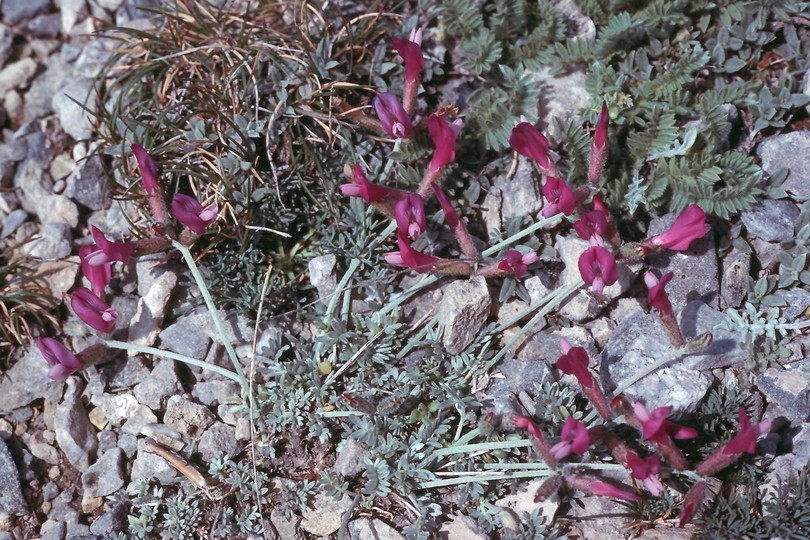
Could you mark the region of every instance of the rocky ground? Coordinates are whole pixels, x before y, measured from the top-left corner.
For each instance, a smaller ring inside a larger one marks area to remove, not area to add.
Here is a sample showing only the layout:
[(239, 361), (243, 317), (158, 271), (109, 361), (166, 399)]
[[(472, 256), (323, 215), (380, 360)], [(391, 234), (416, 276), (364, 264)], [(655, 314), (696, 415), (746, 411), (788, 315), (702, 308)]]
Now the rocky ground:
[[(147, 436), (177, 451), (194, 447), (204, 463), (221, 454), (238, 455), (249, 441), (249, 426), (228, 399), (240, 392), (234, 381), (168, 360), (119, 355), (64, 381), (51, 381), (39, 352), (32, 346), (10, 360), (0, 382), (0, 540), (28, 538), (106, 538), (121, 528), (125, 517), (109, 497), (144, 476), (170, 482), (178, 476), (176, 470), (146, 446)], [(2, 0), (0, 7), (0, 123), (4, 127), (0, 153), (0, 217), (4, 247), (30, 260), (57, 299), (79, 280), (78, 247), (88, 241), (89, 225), (98, 224), (112, 237), (121, 238), (129, 232), (128, 218), (138, 219), (132, 207), (109, 198), (100, 158), (85, 159), (92, 150), (92, 122), (79, 103), (86, 103), (97, 73), (108, 59), (114, 42), (89, 35), (105, 23), (146, 28), (150, 23), (139, 9), (149, 0)], [(713, 328), (722, 318), (722, 309), (743, 304), (747, 275), (770, 267), (792, 238), (800, 202), (810, 198), (810, 131), (796, 131), (764, 140), (756, 149), (766, 171), (790, 168), (784, 187), (789, 198), (763, 201), (741, 216), (745, 234), (754, 248), (753, 254), (733, 249), (718, 257), (718, 246), (707, 236), (688, 252), (654, 260), (658, 268), (681, 276), (670, 291), (676, 313), (681, 312), (687, 339)], [(224, 349), (206, 311), (199, 311), (172, 318), (166, 325), (172, 298), (185, 293), (189, 277), (180, 264), (155, 255), (122, 269), (114, 306), (120, 314), (114, 337), (224, 364)], [(597, 343), (602, 350), (601, 377), (609, 389), (667, 352), (666, 341), (653, 315), (644, 312), (637, 296), (626, 294), (634, 279), (629, 272), (606, 295), (616, 301), (607, 317), (560, 332), (573, 341)], [(792, 448), (777, 459), (774, 475), (803, 466), (810, 457), (810, 370), (804, 368), (806, 339), (796, 339), (785, 369), (772, 368), (756, 377), (764, 417), (790, 423), (790, 436), (771, 433), (765, 443), (768, 448)], [(732, 331), (716, 330), (712, 348), (663, 369), (627, 390), (631, 398), (646, 400), (648, 408), (667, 405), (693, 411), (711, 385), (727, 379), (748, 358)], [(548, 365), (536, 359), (558, 356), (558, 336), (536, 335), (525, 342), (516, 356), (503, 362), (487, 393), (507, 413), (514, 404), (499, 396), (521, 396), (548, 373)], [(351, 501), (331, 502), (326, 498), (299, 524), (303, 530), (317, 536), (333, 534)], [(532, 191), (529, 174), (504, 180), (491, 205), (505, 216), (538, 209), (508, 206), (516, 193)], [(454, 287), (431, 301), (462, 305), (486, 315), (490, 307), (488, 291)], [(566, 268), (559, 283), (577, 280), (576, 260), (587, 244), (569, 236), (555, 246)], [(253, 342), (252, 321), (236, 317), (228, 323), (238, 355), (247, 362)], [(578, 524), (584, 538), (615, 538), (622, 521), (602, 519)], [(563, 314), (574, 322), (589, 320), (597, 307), (584, 291), (564, 307)], [(352, 539), (374, 529), (381, 539), (401, 536), (381, 521), (362, 517), (350, 524)], [(802, 317), (810, 305), (810, 293), (794, 288), (787, 299), (787, 320)], [(445, 528), (448, 538), (483, 538), (468, 518), (458, 517)], [(502, 504), (531, 511), (534, 490), (531, 486)], [(91, 339), (80, 321), (70, 318), (63, 331), (77, 343)], [(463, 336), (478, 330), (454, 319), (463, 310), (447, 308), (447, 325)], [(581, 515), (610, 514), (612, 502), (591, 498), (591, 506), (579, 510)], [(347, 450), (333, 467), (348, 472), (363, 453)], [(537, 299), (547, 292), (540, 276), (526, 281), (529, 292)], [(662, 232), (675, 216), (665, 216), (651, 225), (651, 233)], [(503, 306), (501, 318), (518, 311), (519, 305)], [(560, 103), (569, 82), (559, 83)], [(278, 521), (279, 530), (296, 525)]]

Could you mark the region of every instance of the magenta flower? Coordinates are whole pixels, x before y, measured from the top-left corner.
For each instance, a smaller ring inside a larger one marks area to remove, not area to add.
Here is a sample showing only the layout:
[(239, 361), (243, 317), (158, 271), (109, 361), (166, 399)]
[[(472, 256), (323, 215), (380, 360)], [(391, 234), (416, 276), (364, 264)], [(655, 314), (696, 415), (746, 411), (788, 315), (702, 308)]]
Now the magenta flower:
[(82, 362), (66, 347), (58, 341), (52, 338), (36, 338), (36, 343), (43, 357), (51, 368), (48, 373), (48, 377), (55, 380), (64, 379), (83, 367)]
[(399, 55), (403, 58), (405, 66), (405, 79), (407, 83), (413, 83), (419, 80), (421, 71), (425, 65), (425, 61), (423, 56), (421, 47), (422, 39), (422, 29), (418, 28), (411, 31), (410, 35), (408, 39), (396, 38), (392, 39), (392, 45)]
[(88, 289), (84, 287), (80, 287), (71, 295), (71, 307), (79, 318), (91, 327), (103, 333), (109, 333), (114, 329), (118, 313)]
[(648, 305), (662, 313), (671, 315), (673, 311), (671, 303), (665, 291), (665, 287), (672, 278), (674, 274), (672, 271), (665, 274), (659, 279), (651, 272), (646, 272), (644, 278), (645, 283), (648, 288)]
[(632, 451), (628, 451), (626, 455), (627, 464), (631, 471), (633, 478), (642, 482), (645, 487), (652, 495), (657, 497), (663, 492), (665, 488), (658, 476), (660, 469), (660, 461), (657, 455), (653, 454), (644, 459)]
[(543, 134), (538, 131), (534, 126), (527, 122), (520, 122), (512, 130), (509, 141), (512, 148), (518, 153), (533, 160), (538, 163), (542, 171), (547, 174), (554, 169), (548, 155), (548, 141)]
[(530, 418), (525, 416), (515, 415), (512, 419), (513, 426), (519, 429), (525, 429), (529, 432), (531, 436), (539, 439), (543, 439), (543, 436), (539, 428), (534, 421)]
[(597, 210), (593, 210), (583, 214), (573, 225), (575, 230), (582, 239), (590, 241), (592, 245), (602, 245), (602, 237), (607, 229), (607, 219), (601, 211)]
[(184, 225), (197, 234), (201, 234), (205, 231), (206, 227), (216, 220), (218, 212), (218, 206), (216, 202), (212, 203), (204, 208), (196, 198), (178, 193), (173, 196), (171, 208), (172, 212), (177, 220)]
[(594, 380), (588, 368), (589, 360), (586, 350), (582, 347), (572, 347), (566, 338), (561, 338), (560, 342), (563, 355), (556, 361), (555, 366), (564, 373), (575, 376), (580, 384), (585, 388), (590, 388), (594, 386)]
[(405, 236), (398, 233), (398, 243), (400, 251), (386, 254), (385, 259), (389, 264), (408, 267), (414, 269), (418, 272), (426, 272), (431, 270), (440, 260), (439, 258), (424, 254), (412, 249), (410, 240)]
[(641, 502), (643, 499), (636, 494), (621, 488), (611, 483), (597, 480), (588, 483), (587, 487), (594, 495), (606, 496), (634, 502)]
[(683, 251), (689, 248), (690, 244), (695, 240), (703, 237), (706, 233), (706, 217), (702, 208), (695, 204), (692, 204), (681, 213), (667, 232), (658, 235), (644, 241), (641, 245), (648, 250), (667, 249), (675, 251)]
[(87, 262), (87, 258), (94, 253), (102, 251), (96, 244), (82, 246), (79, 251), (82, 274), (87, 278), (91, 285), (93, 291), (100, 299), (103, 295), (104, 289), (111, 279), (111, 264), (107, 262), (95, 266)]
[(535, 252), (531, 252), (523, 254), (515, 250), (509, 250), (504, 253), (504, 259), (498, 263), (498, 269), (507, 272), (512, 272), (517, 279), (519, 279), (525, 275), (527, 271), (527, 267), (537, 261), (539, 258)]
[(448, 124), (444, 118), (440, 117), (435, 114), (431, 114), (427, 121), (429, 134), (435, 148), (434, 154), (429, 165), (429, 170), (434, 173), (455, 160), (455, 153), (456, 139), (461, 129), (461, 119), (456, 119), (452, 124)]
[(360, 165), (354, 165), (353, 183), (339, 185), (339, 188), (345, 196), (350, 196), (361, 197), (366, 203), (370, 204), (382, 200), (395, 192), (394, 190), (368, 181), (363, 170)]
[(560, 212), (567, 216), (573, 212), (576, 206), (576, 199), (573, 192), (565, 182), (555, 177), (549, 176), (542, 190), (544, 196), (548, 202), (541, 212), (542, 216), (548, 218)]
[(604, 247), (598, 246), (593, 246), (584, 251), (578, 261), (578, 267), (583, 281), (592, 287), (594, 293), (601, 294), (605, 286), (609, 286), (615, 283), (618, 279), (618, 270), (615, 259), (612, 253)]
[(93, 226), (91, 228), (93, 238), (99, 249), (87, 254), (84, 259), (88, 265), (95, 266), (101, 266), (114, 260), (125, 262), (132, 256), (136, 249), (136, 244), (129, 242), (119, 242), (109, 241), (97, 227)]
[(571, 416), (566, 419), (561, 434), (561, 441), (549, 449), (556, 460), (560, 460), (572, 453), (579, 455), (583, 455), (590, 445), (590, 436), (587, 428), (578, 420)]
[(158, 186), (158, 182), (157, 178), (158, 174), (157, 167), (153, 159), (142, 146), (133, 143), (131, 146), (132, 151), (135, 156), (142, 179), (145, 190), (147, 195), (151, 195)]
[(739, 433), (727, 443), (722, 450), (722, 454), (741, 454), (744, 452), (754, 454), (756, 450), (756, 442), (758, 437), (770, 431), (771, 421), (765, 421), (752, 426), (744, 408), (739, 409), (740, 430)]
[(679, 527), (683, 527), (687, 524), (691, 522), (703, 502), (705, 495), (706, 484), (703, 480), (694, 484), (690, 489), (684, 499), (683, 505), (679, 514)]
[(596, 183), (601, 175), (607, 156), (607, 144), (609, 114), (606, 102), (603, 101), (600, 113), (597, 122), (592, 145), (588, 178), (591, 183)]
[(424, 206), (424, 200), (417, 194), (409, 194), (395, 204), (394, 210), (395, 218), (398, 230), (398, 234), (406, 236), (412, 240), (416, 240), (426, 228), (426, 220)]
[(455, 229), (459, 223), (459, 218), (458, 214), (451, 204), (449, 199), (445, 193), (436, 184), (432, 184), (433, 189), (439, 202), (448, 224), (452, 229)]
[(671, 445), (671, 437), (680, 440), (696, 438), (697, 431), (693, 429), (675, 424), (667, 420), (672, 408), (671, 406), (659, 407), (650, 413), (641, 402), (636, 402), (633, 407), (635, 416), (642, 425), (643, 437), (647, 440), (651, 440), (656, 443), (664, 445)]
[(375, 110), (383, 128), (388, 135), (394, 138), (406, 138), (411, 134), (413, 127), (410, 117), (404, 109), (400, 101), (394, 94), (388, 93), (383, 93), (373, 99), (373, 103)]

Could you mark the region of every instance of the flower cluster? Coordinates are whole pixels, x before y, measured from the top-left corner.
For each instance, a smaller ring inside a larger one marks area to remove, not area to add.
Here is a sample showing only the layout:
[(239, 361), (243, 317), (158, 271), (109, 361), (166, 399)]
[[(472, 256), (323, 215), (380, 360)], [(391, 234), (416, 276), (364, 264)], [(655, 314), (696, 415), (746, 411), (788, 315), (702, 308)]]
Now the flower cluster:
[[(96, 226), (91, 227), (92, 241), (79, 248), (81, 271), (91, 288), (80, 286), (70, 295), (70, 305), (75, 314), (86, 324), (102, 334), (110, 334), (115, 330), (119, 313), (105, 301), (105, 289), (112, 279), (112, 262), (128, 262), (132, 257), (166, 249), (171, 243), (166, 233), (169, 219), (163, 191), (158, 180), (158, 168), (153, 159), (143, 147), (133, 143), (132, 150), (135, 157), (149, 204), (156, 222), (153, 228), (157, 236), (133, 242), (120, 242), (111, 240)], [(179, 193), (174, 195), (171, 205), (172, 214), (177, 221), (186, 228), (180, 235), (181, 240), (189, 241), (201, 233), (217, 218), (218, 208), (216, 201), (204, 207), (196, 198)], [(44, 358), (51, 368), (48, 374), (52, 379), (64, 379), (86, 364), (59, 342), (51, 338), (38, 338), (37, 344)]]

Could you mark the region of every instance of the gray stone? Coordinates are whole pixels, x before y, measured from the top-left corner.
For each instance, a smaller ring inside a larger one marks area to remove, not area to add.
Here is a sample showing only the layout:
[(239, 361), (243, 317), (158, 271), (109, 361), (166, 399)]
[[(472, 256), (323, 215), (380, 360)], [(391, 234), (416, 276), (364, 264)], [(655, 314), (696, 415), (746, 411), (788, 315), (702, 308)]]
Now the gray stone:
[[(675, 312), (679, 312), (691, 301), (698, 299), (716, 309), (719, 307), (720, 287), (719, 275), (715, 243), (709, 232), (704, 238), (693, 241), (688, 250), (682, 252), (666, 251), (647, 257), (647, 263), (658, 277), (667, 272), (673, 271), (674, 277), (666, 287), (666, 291)], [(677, 217), (677, 214), (669, 214), (652, 220), (648, 229), (648, 236), (658, 235), (668, 230)]]
[(783, 167), (789, 169), (789, 175), (781, 187), (798, 200), (805, 200), (810, 199), (810, 162), (805, 158), (810, 152), (810, 131), (795, 131), (790, 133), (783, 134), (768, 138), (759, 145), (757, 152), (761, 158), (763, 170), (769, 174), (773, 174)]
[(234, 427), (225, 424), (220, 422), (214, 422), (203, 434), (199, 441), (198, 450), (201, 454), (203, 462), (209, 463), (219, 456), (226, 455), (230, 457), (236, 456), (243, 448), (242, 444), (236, 440)]
[(152, 371), (147, 379), (143, 382), (135, 386), (133, 391), (136, 398), (139, 402), (153, 410), (162, 410), (169, 397), (182, 393), (182, 388), (176, 375), (174, 360), (158, 359)]
[(772, 367), (757, 375), (756, 380), (759, 391), (763, 393), (767, 402), (778, 403), (786, 411), (786, 415), (793, 425), (798, 425), (810, 420), (810, 373), (798, 363), (780, 367)]
[(783, 313), (787, 321), (794, 321), (800, 318), (810, 305), (810, 292), (804, 289), (797, 288), (786, 290), (779, 290), (776, 294), (782, 297), (785, 303), (785, 307), (783, 308)]
[(393, 528), (382, 521), (378, 519), (361, 518), (350, 521), (348, 527), (351, 540), (404, 540), (404, 537)]
[(64, 381), (54, 381), (47, 377), (49, 367), (41, 355), (36, 345), (32, 344), (28, 352), (8, 370), (0, 383), (0, 414), (5, 415), (16, 409), (27, 405), (37, 399), (44, 398), (48, 401), (57, 402), (62, 395)]
[(113, 364), (109, 365), (102, 369), (107, 379), (107, 383), (111, 390), (123, 388), (130, 388), (142, 382), (149, 376), (150, 372), (144, 361), (140, 356), (123, 359)]
[(39, 233), (34, 239), (24, 246), (23, 253), (28, 256), (36, 259), (51, 260), (58, 260), (70, 255), (71, 249), (71, 229), (69, 225), (65, 223), (47, 223), (42, 226)]
[(47, 521), (42, 527), (40, 533), (41, 535), (40, 540), (65, 540), (67, 532), (67, 523), (59, 521), (55, 522), (51, 521), (50, 525), (46, 530)]
[(66, 34), (70, 34), (77, 22), (87, 16), (87, 7), (84, 0), (60, 0), (60, 10), (61, 14), (59, 18), (60, 27)]
[(140, 438), (137, 447), (137, 456), (133, 463), (130, 477), (133, 482), (142, 478), (155, 479), (163, 483), (169, 483), (173, 481), (177, 478), (177, 474), (174, 468), (163, 458), (149, 449), (145, 440)]
[(369, 451), (362, 445), (353, 438), (346, 438), (340, 444), (337, 450), (337, 455), (335, 463), (333, 466), (333, 471), (347, 478), (353, 478), (359, 475), (363, 469), (362, 463), (365, 458), (370, 456)]
[[(52, 14), (46, 14), (40, 15), (29, 21), (27, 27), (33, 37), (38, 38), (45, 38), (45, 39), (57, 37), (61, 28), (61, 16), (56, 13)], [(62, 2), (64, 6), (64, 0)]]
[(131, 435), (140, 435), (145, 425), (157, 422), (157, 417), (146, 405), (139, 405), (121, 428), (122, 431)]
[(119, 294), (112, 297), (109, 301), (110, 306), (116, 310), (118, 314), (114, 333), (117, 339), (126, 339), (126, 332), (129, 328), (130, 322), (135, 315), (140, 298), (131, 294)]
[(210, 339), (205, 332), (200, 331), (200, 324), (203, 324), (203, 318), (195, 314), (191, 314), (178, 318), (176, 322), (159, 333), (161, 347), (170, 351), (190, 357), (201, 360), (205, 358), (210, 346)]
[(445, 540), (488, 540), (490, 537), (478, 525), (475, 520), (468, 516), (460, 514), (455, 514), (450, 521), (442, 524), (438, 532), (438, 538)]
[(748, 210), (741, 213), (741, 219), (749, 234), (769, 242), (785, 242), (793, 239), (794, 228), (793, 224), (799, 214), (799, 210), (795, 203), (785, 200), (776, 200), (766, 199), (755, 204)]
[(16, 171), (16, 164), (26, 158), (27, 152), (27, 143), (24, 137), (14, 137), (8, 143), (0, 144), (0, 184), (4, 187), (10, 187)]
[(543, 97), (542, 105), (538, 107), (538, 115), (541, 119), (541, 128), (545, 129), (552, 124), (552, 119), (557, 118), (564, 124), (578, 119), (579, 111), (587, 107), (590, 101), (590, 96), (586, 88), (586, 73), (581, 68), (564, 74), (552, 75), (549, 68), (543, 68), (534, 72), (527, 72), (533, 79), (534, 83), (540, 86), (540, 92)]
[(318, 493), (315, 498), (312, 507), (303, 510), (302, 514), (301, 528), (305, 531), (316, 536), (328, 536), (338, 530), (344, 514), (350, 507), (352, 503), (352, 499), (347, 495), (343, 495), (338, 499), (322, 493)]
[(113, 427), (118, 427), (131, 418), (133, 414), (140, 405), (133, 395), (125, 393), (119, 394), (106, 394), (101, 397), (101, 407), (107, 419)]
[(93, 121), (92, 116), (86, 109), (95, 110), (95, 96), (93, 90), (93, 81), (89, 79), (80, 79), (74, 78), (54, 94), (51, 103), (53, 110), (56, 114), (64, 131), (77, 140), (87, 139), (91, 136), (93, 128)]
[(27, 443), (28, 448), (33, 456), (46, 462), (51, 465), (58, 465), (61, 459), (58, 451), (42, 437), (42, 433), (33, 433), (31, 438)]
[(88, 416), (81, 399), (83, 386), (76, 377), (66, 379), (66, 391), (62, 402), (58, 405), (54, 414), (54, 428), (57, 443), (73, 467), (82, 472), (88, 468), (97, 448), (97, 440), (95, 430), (89, 420)]
[(125, 454), (127, 458), (131, 458), (135, 456), (137, 452), (138, 438), (134, 434), (128, 433), (122, 433), (118, 441), (118, 446)]
[(0, 514), (7, 513), (5, 514), (19, 515), (27, 512), (27, 507), (21, 491), (19, 475), (13, 459), (4, 441), (0, 438)]
[(206, 407), (184, 399), (180, 396), (172, 396), (167, 403), (164, 418), (165, 424), (194, 439), (199, 439), (205, 429), (212, 425), (215, 420), (214, 414)]
[(29, 82), (35, 73), (37, 68), (37, 62), (32, 58), (29, 57), (9, 64), (0, 71), (0, 95), (4, 95), (9, 91), (13, 89), (19, 89), (28, 85)]
[(672, 361), (643, 377), (622, 392), (631, 402), (642, 400), (650, 410), (664, 406), (671, 406), (676, 410), (693, 411), (711, 386), (712, 380), (693, 366), (696, 361), (686, 362), (670, 342), (662, 326), (655, 315), (639, 312), (624, 319), (617, 327), (602, 354), (600, 368), (601, 386), (608, 395), (631, 378), (642, 372), (662, 358), (672, 357)]
[(751, 265), (751, 253), (747, 251), (742, 251), (735, 248), (727, 256), (723, 262), (723, 272), (721, 282), (721, 307), (725, 309), (729, 307), (736, 308), (740, 306), (746, 297), (748, 290), (748, 278), (750, 277)]
[(336, 289), (338, 280), (336, 267), (337, 259), (334, 254), (329, 254), (316, 257), (309, 261), (308, 266), (311, 284), (316, 287), (320, 301), (326, 306), (331, 300), (332, 296)]
[(543, 201), (540, 175), (530, 160), (521, 156), (518, 160), (518, 165), (513, 177), (503, 174), (499, 175), (493, 179), (493, 185), (488, 191), (482, 204), (485, 210), (483, 215), (488, 231), (498, 230), (503, 231), (506, 223), (513, 217), (520, 216), (533, 215), (543, 207)]
[(118, 504), (112, 507), (94, 521), (90, 526), (90, 531), (94, 534), (102, 538), (112, 538), (117, 532), (126, 532), (126, 521), (127, 513), (126, 506)]
[(78, 225), (78, 209), (75, 204), (63, 195), (55, 195), (51, 193), (51, 186), (48, 175), (43, 170), (41, 166), (32, 160), (28, 160), (18, 168), (14, 182), (20, 196), (20, 202), (23, 208), (30, 213), (35, 213), (42, 224), (49, 223), (67, 223), (72, 229)]
[(181, 451), (186, 445), (183, 435), (175, 429), (165, 424), (151, 423), (143, 426), (141, 434), (152, 439), (156, 442), (175, 451)]
[(108, 429), (104, 429), (99, 433), (98, 452), (100, 455), (114, 448), (118, 448), (118, 439), (117, 432)]
[(275, 505), (272, 509), (270, 515), (270, 519), (277, 532), (277, 538), (295, 540), (302, 538), (299, 529), (300, 517), (294, 515), (290, 518), (287, 517), (280, 505)]
[(700, 299), (688, 304), (678, 317), (682, 332), (687, 342), (706, 332), (712, 332), (713, 340), (709, 347), (686, 357), (683, 361), (687, 367), (704, 371), (712, 369), (740, 366), (749, 358), (749, 352), (739, 346), (742, 341), (740, 333), (717, 327), (724, 319), (724, 314), (705, 304)]
[(67, 293), (74, 285), (80, 269), (80, 262), (78, 257), (74, 256), (54, 261), (40, 261), (35, 267), (35, 274), (37, 278), (43, 280), (49, 289), (52, 296), (57, 299), (62, 298), (63, 293)]
[(10, 24), (15, 25), (32, 18), (40, 13), (47, 11), (51, 4), (50, 0), (31, 0), (21, 1), (7, 0), (2, 3), (2, 15)]
[(501, 508), (508, 509), (515, 513), (530, 513), (539, 509), (546, 519), (551, 520), (559, 508), (560, 502), (558, 494), (554, 493), (543, 501), (538, 503), (533, 500), (538, 490), (546, 480), (544, 479), (536, 479), (527, 483), (515, 493), (504, 497), (494, 503)]
[[(600, 295), (594, 294), (590, 288), (581, 289), (564, 300), (559, 309), (559, 313), (575, 322), (582, 322), (599, 314), (604, 307), (628, 290), (633, 281), (640, 266), (640, 263), (626, 264), (619, 263), (618, 268), (618, 280), (615, 284), (605, 287)], [(555, 247), (565, 267), (560, 275), (559, 286), (565, 286), (581, 280), (578, 264), (579, 258), (590, 246), (589, 242), (581, 239), (577, 236), (568, 236), (566, 237), (558, 237)]]
[(75, 169), (68, 179), (66, 190), (64, 194), (76, 202), (92, 210), (100, 210), (109, 206), (110, 200), (106, 177), (100, 156), (94, 156)]
[(0, 66), (4, 65), (13, 52), (13, 45), (14, 33), (6, 24), (0, 23)]
[(149, 346), (153, 345), (160, 331), (165, 315), (168, 302), (177, 282), (177, 277), (174, 273), (166, 272), (155, 282), (146, 295), (139, 298), (137, 309), (130, 323), (128, 336), (130, 341), (139, 345)]
[(60, 494), (61, 490), (57, 484), (53, 481), (48, 481), (50, 482), (46, 483), (42, 490), (43, 500), (50, 501), (57, 497)]
[(105, 453), (91, 466), (81, 475), (84, 498), (100, 497), (111, 495), (123, 487), (124, 483), (124, 472), (123, 468), (124, 460), (124, 456), (123, 451), (117, 448), (113, 448)]
[(439, 316), (444, 328), (442, 339), (442, 344), (449, 354), (457, 354), (464, 350), (475, 339), (486, 319), (491, 304), (491, 300), (486, 281), (483, 277), (477, 276), (465, 281), (455, 281), (446, 287), (439, 309)]
[(108, 61), (117, 42), (104, 36), (99, 36), (97, 39), (91, 40), (86, 44), (76, 61), (76, 70), (79, 75), (88, 79), (94, 79)]
[(3, 221), (2, 232), (0, 232), (0, 239), (4, 239), (16, 231), (28, 218), (28, 212), (18, 208), (10, 213)]
[(52, 99), (56, 93), (72, 75), (73, 65), (55, 58), (50, 60), (47, 69), (36, 77), (25, 95), (24, 116), (25, 120), (33, 120), (53, 113)]
[(201, 403), (208, 406), (213, 407), (225, 404), (228, 400), (239, 396), (241, 392), (240, 385), (234, 381), (228, 380), (214, 380), (210, 381), (198, 382), (192, 387), (192, 396)]

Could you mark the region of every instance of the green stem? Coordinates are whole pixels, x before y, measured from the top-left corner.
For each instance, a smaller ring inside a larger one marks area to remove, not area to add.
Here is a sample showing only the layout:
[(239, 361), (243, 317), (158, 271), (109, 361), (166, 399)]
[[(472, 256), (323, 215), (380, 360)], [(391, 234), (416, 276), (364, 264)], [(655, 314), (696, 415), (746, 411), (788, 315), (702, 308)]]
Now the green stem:
[(540, 478), (550, 476), (553, 474), (551, 470), (532, 470), (528, 471), (521, 471), (497, 473), (473, 474), (469, 474), (462, 476), (424, 482), (418, 487), (425, 489), (429, 489), (443, 487), (474, 482), (480, 482), (498, 480), (502, 481), (523, 478)]
[(338, 284), (336, 289), (332, 294), (326, 312), (324, 319), (324, 323), (327, 328), (331, 326), (334, 312), (338, 301), (343, 291), (347, 287), (350, 280), (360, 264), (360, 260), (356, 259), (352, 259), (347, 270)]
[(208, 310), (212, 317), (213, 321), (235, 370), (239, 382), (245, 395), (250, 392), (249, 384), (245, 376), (238, 358), (232, 345), (229, 340), (222, 320), (212, 298), (203, 278), (195, 262), (191, 253), (187, 247), (179, 242), (172, 240), (172, 244), (182, 255), (193, 276), (206, 304)]
[(459, 445), (455, 445), (437, 450), (432, 454), (435, 456), (444, 456), (463, 453), (469, 453), (481, 451), (500, 450), (507, 450), (533, 446), (529, 439), (514, 439), (516, 440), (498, 441)]
[(137, 353), (148, 354), (174, 360), (205, 369), (224, 376), (241, 384), (243, 382), (239, 375), (233, 372), (205, 361), (195, 359), (187, 356), (164, 350), (152, 347), (142, 346), (114, 340), (105, 340), (103, 343), (109, 347)]

